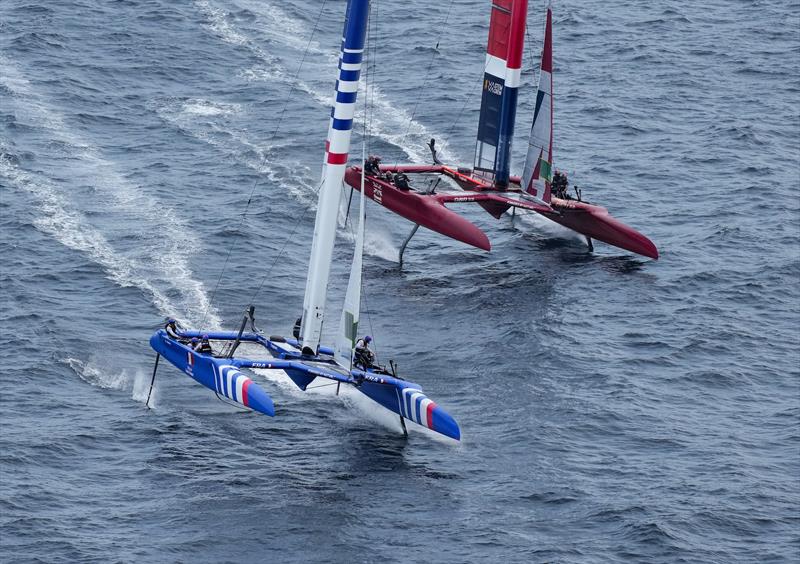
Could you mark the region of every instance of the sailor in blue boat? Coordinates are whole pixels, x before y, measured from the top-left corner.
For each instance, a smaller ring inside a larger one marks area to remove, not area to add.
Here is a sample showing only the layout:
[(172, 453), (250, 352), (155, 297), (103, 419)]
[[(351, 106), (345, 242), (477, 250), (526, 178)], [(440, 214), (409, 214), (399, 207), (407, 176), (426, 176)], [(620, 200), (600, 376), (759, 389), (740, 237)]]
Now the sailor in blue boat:
[(374, 365), (375, 354), (370, 350), (369, 345), (373, 338), (368, 335), (356, 342), (354, 354), (354, 365), (364, 370), (366, 370)]
[(213, 354), (213, 349), (209, 341), (209, 335), (203, 335), (200, 340), (195, 350), (196, 351), (203, 354)]
[(168, 335), (172, 338), (176, 340), (180, 340), (181, 338), (179, 334), (180, 330), (177, 320), (171, 317), (167, 322), (165, 326), (165, 330)]

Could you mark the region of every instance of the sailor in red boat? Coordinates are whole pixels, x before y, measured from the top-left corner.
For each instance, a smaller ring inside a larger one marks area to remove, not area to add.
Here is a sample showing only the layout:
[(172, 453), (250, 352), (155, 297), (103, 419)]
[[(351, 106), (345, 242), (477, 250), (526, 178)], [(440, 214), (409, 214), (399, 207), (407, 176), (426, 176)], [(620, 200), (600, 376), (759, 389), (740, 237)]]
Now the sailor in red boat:
[(404, 172), (399, 172), (394, 175), (394, 183), (397, 188), (403, 190), (407, 191), (411, 189), (409, 182), (410, 182), (409, 178)]
[(372, 336), (366, 335), (363, 339), (359, 339), (356, 343), (354, 355), (354, 365), (363, 369), (366, 370), (372, 366), (374, 361), (374, 353), (368, 348), (372, 340)]
[(561, 199), (568, 199), (567, 191), (568, 187), (568, 180), (566, 174), (556, 169), (551, 184), (551, 188), (554, 196)]
[(380, 170), (379, 165), (382, 157), (374, 155), (370, 155), (366, 160), (364, 164), (364, 170), (366, 175), (371, 176), (380, 176)]

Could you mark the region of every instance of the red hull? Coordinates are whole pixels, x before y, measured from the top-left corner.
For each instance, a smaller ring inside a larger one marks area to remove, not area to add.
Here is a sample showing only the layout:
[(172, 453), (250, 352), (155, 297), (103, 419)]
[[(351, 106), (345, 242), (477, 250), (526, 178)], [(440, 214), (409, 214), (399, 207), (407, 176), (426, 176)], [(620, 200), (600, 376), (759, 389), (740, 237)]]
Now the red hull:
[[(553, 198), (549, 207), (510, 197), (521, 193), (512, 186), (519, 183), (519, 177), (511, 177), (512, 189), (504, 193), (490, 192), (496, 188), (471, 175), (471, 171), (438, 165), (401, 165), (392, 167), (381, 167), (382, 171), (403, 171), (410, 174), (417, 173), (443, 174), (455, 180), (466, 192), (462, 194), (423, 194), (410, 190), (400, 190), (390, 183), (370, 176), (365, 177), (365, 196), (407, 219), (439, 233), (484, 250), (490, 250), (490, 244), (487, 236), (482, 230), (458, 214), (445, 207), (445, 203), (476, 202), (497, 218), (507, 208), (512, 206), (535, 211), (555, 222), (583, 235), (649, 258), (658, 259), (659, 255), (656, 246), (644, 235), (612, 217), (605, 208), (585, 202)], [(360, 189), (361, 171), (360, 167), (349, 167), (345, 174), (345, 181), (356, 190)]]
[(655, 259), (659, 258), (658, 250), (651, 240), (634, 229), (610, 216), (605, 208), (587, 203), (570, 200), (561, 200), (553, 198), (551, 202), (553, 208), (561, 213), (556, 213), (539, 211), (540, 214), (555, 222), (581, 234), (631, 252)]
[[(369, 176), (365, 177), (365, 196), (380, 204), (395, 213), (413, 222), (446, 236), (487, 251), (492, 248), (487, 236), (482, 230), (458, 214), (446, 208), (436, 196), (420, 194), (410, 190), (401, 190), (387, 182)], [(345, 174), (345, 181), (356, 190), (360, 190), (361, 169), (357, 167), (349, 167)]]

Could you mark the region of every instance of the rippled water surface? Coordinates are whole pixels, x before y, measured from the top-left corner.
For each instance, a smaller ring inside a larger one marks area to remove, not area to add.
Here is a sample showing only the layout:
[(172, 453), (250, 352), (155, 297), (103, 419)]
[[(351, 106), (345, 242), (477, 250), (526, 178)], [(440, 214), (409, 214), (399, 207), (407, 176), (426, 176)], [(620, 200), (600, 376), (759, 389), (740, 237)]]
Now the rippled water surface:
[[(555, 4), (556, 160), (589, 197), (653, 238), (663, 255), (654, 263), (601, 244), (589, 255), (581, 239), (539, 217), (493, 218), (478, 208), (458, 208), (489, 233), (494, 249), (488, 254), (420, 230), (399, 271), (396, 254), (411, 225), (370, 203), (365, 267), (367, 326), (383, 359), (393, 358), (460, 422), (464, 441), (455, 443), (413, 430), (406, 441), (394, 419), (352, 394), (302, 393), (280, 373), (257, 374), (278, 405), (276, 418), (236, 413), (169, 365), (160, 368), (153, 411), (143, 407), (153, 361), (148, 335), (169, 314), (195, 326), (234, 328), (245, 305), (255, 303), (260, 324), (270, 333), (288, 333), (301, 305), (344, 3), (303, 0), (90, 1), (3, 0), (0, 4), (0, 279), (5, 368), (1, 376), (0, 559), (5, 562), (378, 562), (787, 562), (800, 560), (800, 10), (798, 2), (719, 0), (702, 3), (565, 1)], [(474, 146), (489, 1), (413, 2), (373, 4), (369, 149), (390, 162), (427, 162), (426, 140), (436, 137), (448, 162), (469, 163)], [(513, 168), (520, 171), (533, 105), (532, 85), (543, 34), (543, 3), (532, 2)], [(332, 278), (331, 307), (341, 307), (352, 237), (342, 229)], [(361, 116), (353, 140), (360, 147)]]

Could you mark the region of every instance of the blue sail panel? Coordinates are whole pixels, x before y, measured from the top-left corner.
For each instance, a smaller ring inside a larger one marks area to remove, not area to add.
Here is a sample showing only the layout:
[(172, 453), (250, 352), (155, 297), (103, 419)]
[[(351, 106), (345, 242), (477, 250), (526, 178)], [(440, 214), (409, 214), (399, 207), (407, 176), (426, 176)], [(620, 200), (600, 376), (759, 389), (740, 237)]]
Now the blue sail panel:
[(500, 132), (500, 120), (504, 87), (504, 80), (485, 72), (484, 76), (481, 106), (478, 129), (475, 163), (475, 169), (494, 173), (495, 169)]

